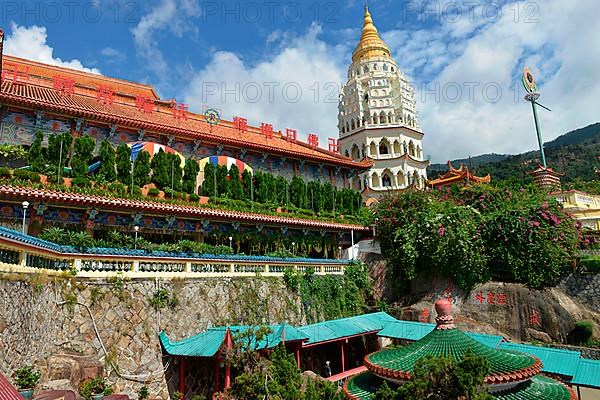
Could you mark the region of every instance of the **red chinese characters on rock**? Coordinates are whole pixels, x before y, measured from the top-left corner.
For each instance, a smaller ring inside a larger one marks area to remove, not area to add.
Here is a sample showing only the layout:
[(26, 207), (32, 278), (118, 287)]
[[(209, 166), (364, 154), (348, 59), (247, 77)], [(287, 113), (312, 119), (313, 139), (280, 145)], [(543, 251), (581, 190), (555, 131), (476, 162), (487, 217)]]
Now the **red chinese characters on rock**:
[(289, 128), (286, 128), (285, 131), (285, 138), (287, 141), (291, 141), (295, 142), (297, 139), (297, 131)]
[(247, 120), (248, 119), (236, 116), (233, 119), (234, 124), (234, 128), (242, 132), (246, 132), (248, 127)]
[(489, 292), (485, 295), (481, 290), (475, 294), (475, 302), (483, 305), (484, 299), (487, 304), (492, 305), (506, 305), (506, 293), (499, 293)]
[(339, 140), (332, 138), (330, 138), (328, 139), (329, 143), (329, 151), (332, 152), (340, 154), (340, 149)]
[(541, 327), (541, 318), (539, 313), (533, 306), (532, 308), (529, 319), (529, 323), (534, 326), (539, 327)]
[(11, 82), (15, 85), (26, 85), (29, 80), (29, 74), (30, 66), (5, 62), (2, 66), (2, 80)]
[(313, 133), (309, 134), (308, 133), (307, 141), (310, 147), (318, 147), (319, 145), (319, 140), (317, 135)]
[(180, 103), (176, 103), (174, 107), (173, 108), (173, 115), (175, 119), (180, 120), (187, 120), (188, 109), (188, 105), (186, 104)]
[(114, 100), (114, 92), (109, 86), (101, 85), (98, 87), (97, 94), (97, 101), (102, 104), (107, 105), (112, 105)]
[(53, 88), (58, 92), (64, 94), (68, 96), (72, 95), (74, 92), (74, 80), (64, 76), (57, 75), (53, 77)]
[(265, 136), (268, 139), (272, 139), (273, 137), (273, 128), (272, 124), (266, 123), (261, 123), (260, 129), (261, 131), (261, 135)]
[(150, 114), (153, 112), (154, 108), (154, 100), (146, 96), (142, 95), (137, 95), (136, 98), (136, 106), (138, 110), (145, 113)]

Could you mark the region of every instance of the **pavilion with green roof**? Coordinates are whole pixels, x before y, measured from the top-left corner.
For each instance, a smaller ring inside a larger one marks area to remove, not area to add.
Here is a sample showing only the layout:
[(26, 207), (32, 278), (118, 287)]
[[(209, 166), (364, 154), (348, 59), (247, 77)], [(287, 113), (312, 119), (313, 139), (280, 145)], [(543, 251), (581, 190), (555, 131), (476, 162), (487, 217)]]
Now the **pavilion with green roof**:
[(451, 303), (444, 299), (434, 303), (437, 313), (435, 329), (414, 343), (401, 348), (377, 351), (366, 356), (363, 362), (368, 371), (349, 378), (344, 385), (344, 391), (348, 400), (369, 400), (384, 381), (399, 385), (411, 379), (416, 362), (427, 355), (438, 356), (449, 356), (459, 361), (468, 352), (487, 359), (490, 363), (491, 371), (484, 379), (483, 383), (495, 398), (505, 400), (529, 400), (536, 399), (573, 400), (577, 398), (574, 392), (564, 384), (540, 374), (543, 365), (539, 358), (515, 351), (493, 348), (469, 336), (455, 327), (451, 311)]

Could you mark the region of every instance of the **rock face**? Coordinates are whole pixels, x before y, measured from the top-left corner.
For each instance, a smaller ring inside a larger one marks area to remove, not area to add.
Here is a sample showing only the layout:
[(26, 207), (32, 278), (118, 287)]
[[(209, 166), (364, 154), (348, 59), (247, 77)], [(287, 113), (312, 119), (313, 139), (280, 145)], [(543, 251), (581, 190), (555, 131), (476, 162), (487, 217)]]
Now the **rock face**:
[(600, 312), (600, 274), (589, 274), (585, 275), (571, 275), (564, 279), (559, 286), (562, 290), (570, 296), (575, 298), (586, 305), (591, 309), (597, 312)]
[[(102, 374), (104, 368), (116, 390), (137, 399), (137, 390), (146, 383), (152, 396), (168, 399), (167, 386), (163, 370), (165, 366), (158, 337), (159, 331), (165, 331), (172, 340), (179, 340), (197, 333), (213, 325), (278, 323), (284, 320), (291, 324), (301, 324), (305, 321), (299, 297), (287, 291), (281, 279), (259, 278), (226, 278), (164, 281), (144, 280), (125, 281), (117, 276), (111, 279), (83, 280), (68, 276), (56, 278), (7, 274), (0, 279), (0, 367), (7, 376), (20, 367), (32, 364), (43, 373), (41, 383), (68, 380), (72, 387), (77, 387), (81, 380)], [(162, 289), (170, 301), (161, 300), (154, 296)]]
[(433, 302), (439, 297), (451, 297), (454, 305), (454, 314), (457, 325), (462, 329), (477, 332), (504, 335), (515, 341), (534, 341), (566, 343), (566, 337), (573, 328), (576, 322), (583, 320), (593, 321), (596, 325), (595, 336), (599, 336), (600, 314), (568, 295), (558, 288), (543, 290), (533, 290), (519, 284), (514, 284), (490, 282), (482, 285), (467, 293), (455, 289), (438, 287), (420, 297), (420, 301), (403, 309), (404, 318), (416, 320), (425, 318), (427, 321), (433, 314)]

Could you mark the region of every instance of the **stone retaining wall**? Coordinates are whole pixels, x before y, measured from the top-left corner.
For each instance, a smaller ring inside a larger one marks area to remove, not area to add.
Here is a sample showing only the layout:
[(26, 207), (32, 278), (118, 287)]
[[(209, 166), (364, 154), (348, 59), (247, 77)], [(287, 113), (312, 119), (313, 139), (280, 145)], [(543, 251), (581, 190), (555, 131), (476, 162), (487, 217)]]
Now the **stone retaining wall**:
[[(178, 340), (195, 334), (211, 326), (234, 324), (278, 323), (284, 320), (292, 325), (305, 323), (300, 300), (286, 289), (281, 279), (269, 278), (235, 278), (157, 281), (148, 279), (126, 281), (114, 277), (107, 279), (83, 279), (70, 276), (52, 277), (41, 275), (4, 274), (0, 278), (0, 369), (9, 377), (15, 369), (33, 363), (43, 374), (42, 381), (62, 379), (73, 374), (71, 365), (79, 363), (71, 358), (86, 356), (99, 361), (100, 370), (103, 365), (116, 390), (136, 398), (138, 389), (146, 383), (153, 397), (168, 398), (167, 385), (163, 371), (165, 365), (158, 337), (159, 331), (164, 330), (172, 340)], [(177, 298), (176, 304), (156, 310), (151, 301), (158, 289), (164, 289), (170, 299)]]
[(600, 312), (600, 274), (572, 275), (567, 276), (558, 286), (570, 296), (576, 298), (591, 309), (597, 312)]

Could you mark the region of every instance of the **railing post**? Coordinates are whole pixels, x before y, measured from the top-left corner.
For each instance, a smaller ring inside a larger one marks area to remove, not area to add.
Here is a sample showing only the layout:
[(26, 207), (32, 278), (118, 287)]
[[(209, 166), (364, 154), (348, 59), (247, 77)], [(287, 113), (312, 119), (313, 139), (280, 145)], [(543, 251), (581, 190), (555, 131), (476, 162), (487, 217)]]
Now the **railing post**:
[(193, 272), (192, 271), (192, 263), (190, 262), (186, 262), (185, 267), (185, 268), (184, 272), (189, 273)]
[(232, 262), (229, 266), (229, 271), (232, 275), (235, 271), (235, 264), (233, 263)]
[(132, 268), (133, 272), (139, 272), (139, 262), (138, 260), (134, 260), (132, 264)]
[(269, 265), (267, 264), (265, 264), (264, 269), (264, 273), (269, 273)]
[(74, 266), (76, 271), (79, 272), (81, 271), (81, 266), (82, 262), (81, 259), (75, 259), (74, 262)]
[(19, 265), (23, 267), (26, 267), (27, 255), (29, 254), (25, 251), (21, 251), (20, 254)]

